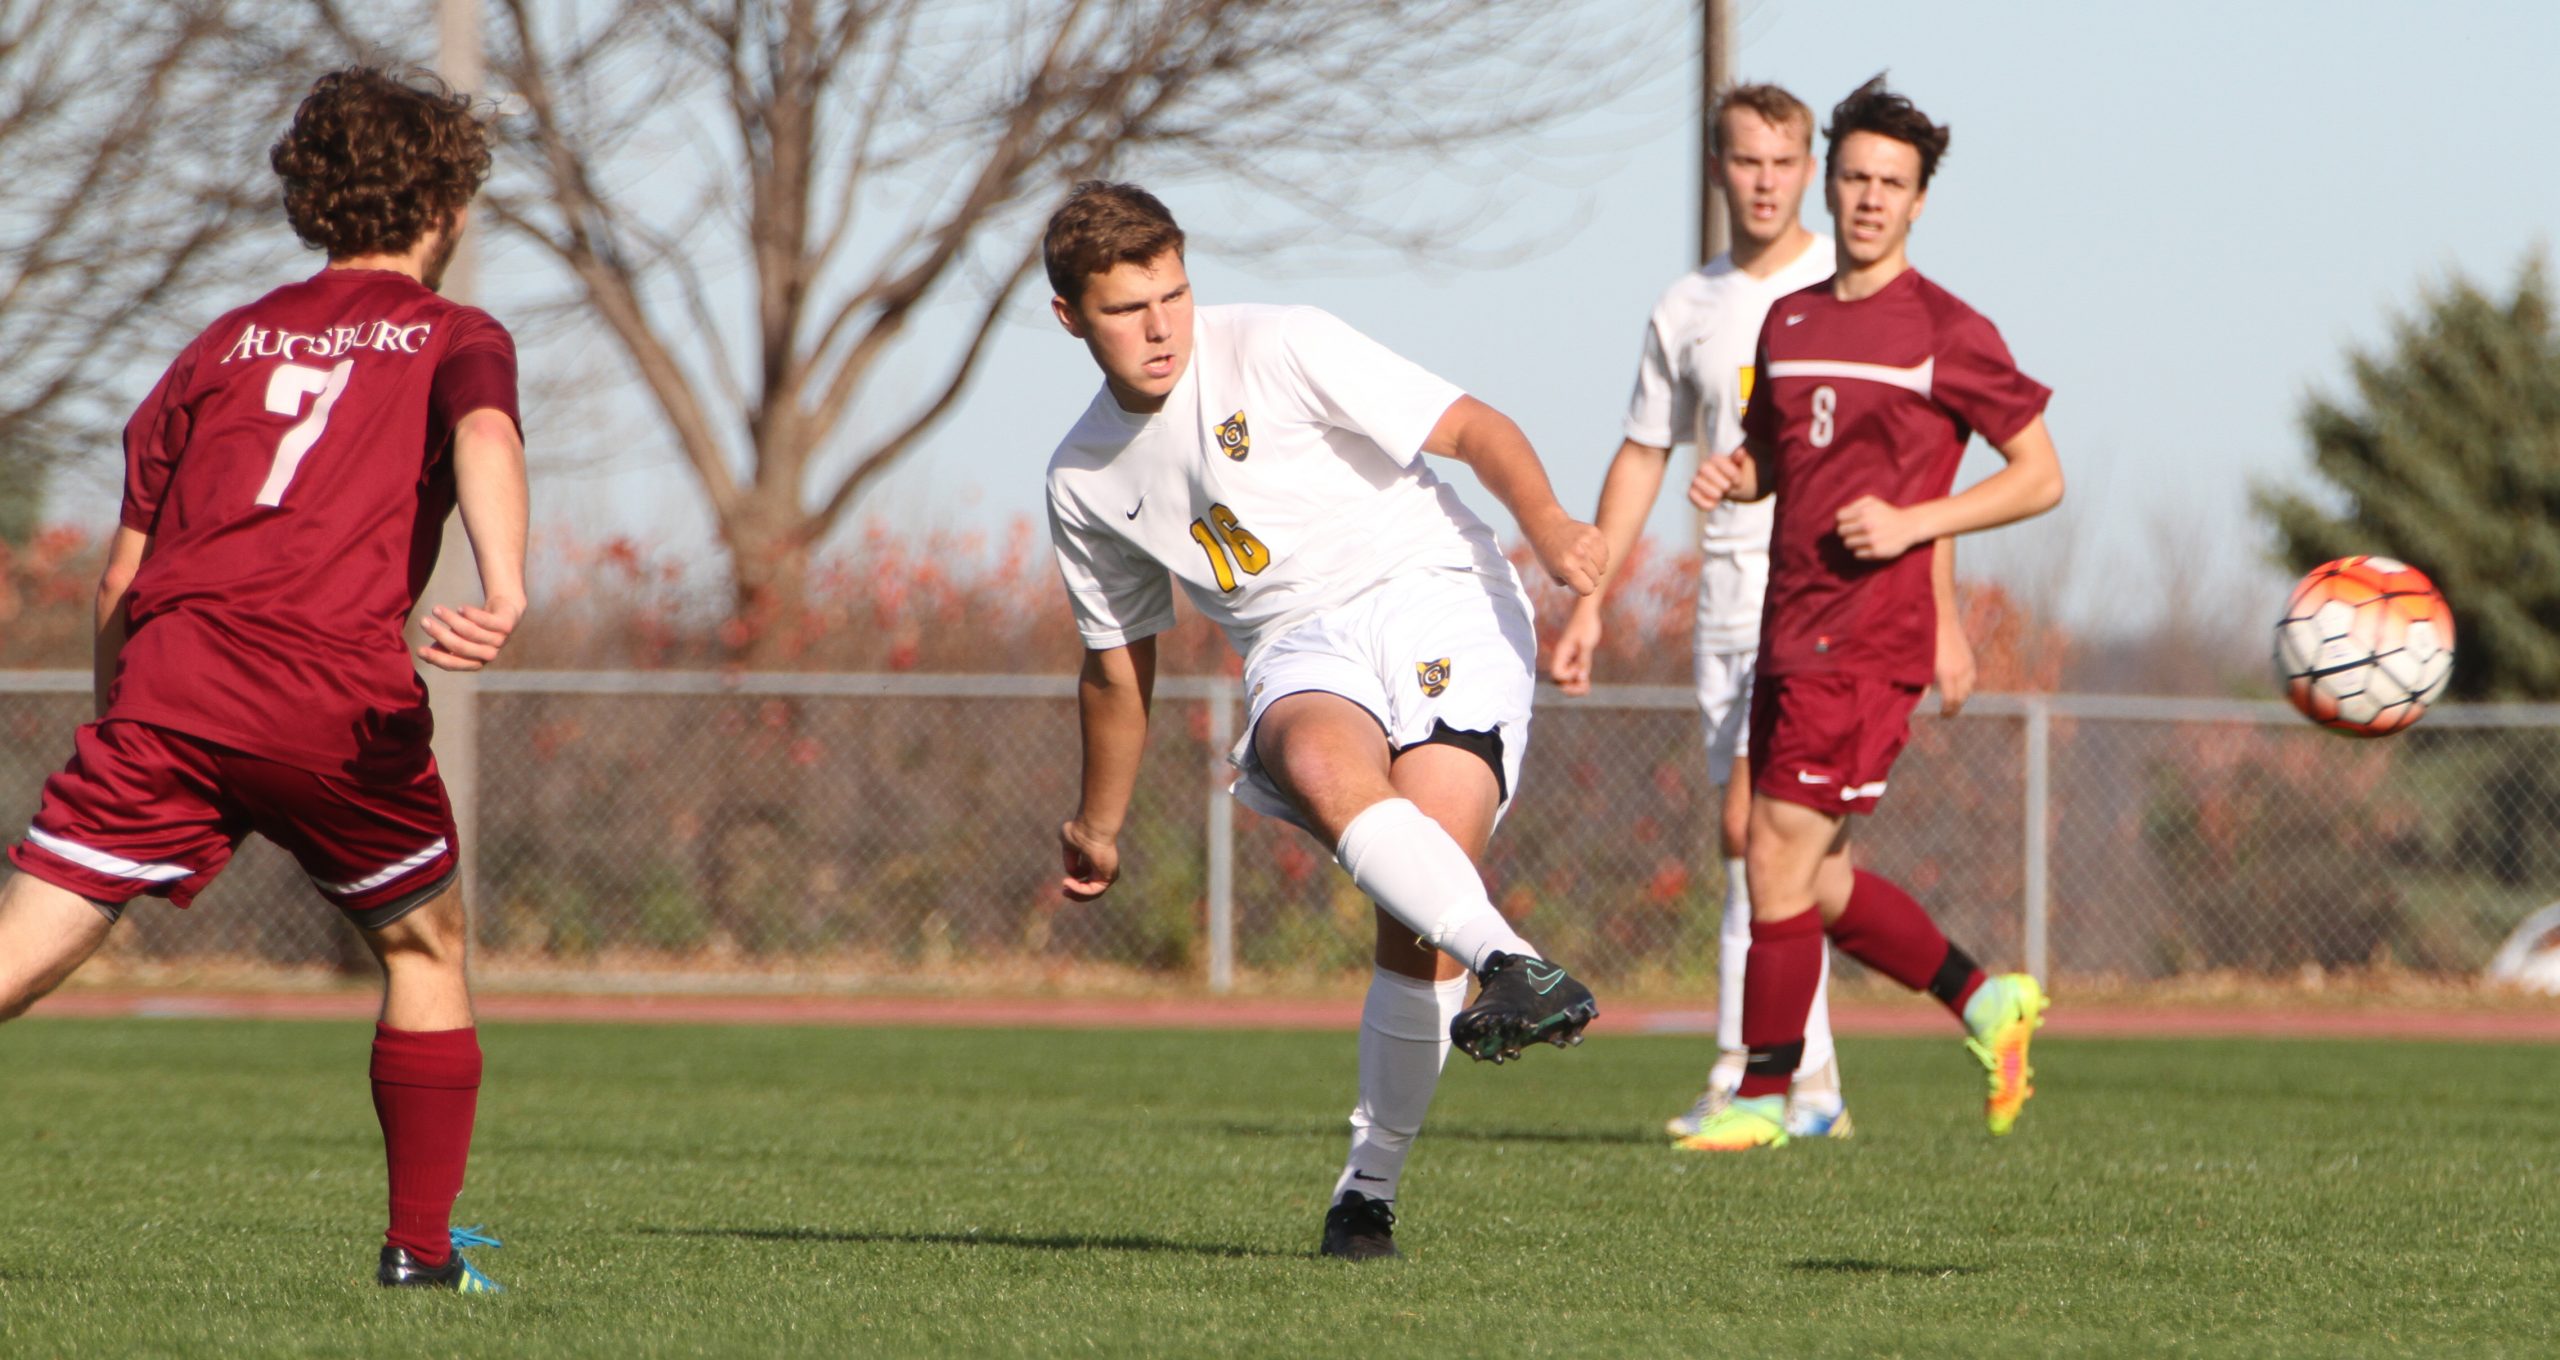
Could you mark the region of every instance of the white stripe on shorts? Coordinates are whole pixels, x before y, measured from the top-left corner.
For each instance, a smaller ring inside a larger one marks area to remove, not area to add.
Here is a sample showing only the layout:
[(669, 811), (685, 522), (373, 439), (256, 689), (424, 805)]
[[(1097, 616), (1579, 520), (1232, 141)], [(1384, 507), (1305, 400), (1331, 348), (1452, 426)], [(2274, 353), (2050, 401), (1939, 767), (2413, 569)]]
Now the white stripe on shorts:
[(196, 871), (184, 865), (142, 863), (85, 846), (30, 826), (26, 835), (30, 841), (52, 853), (79, 866), (116, 877), (159, 883), (174, 882), (191, 876)]
[(314, 878), (313, 882), (324, 893), (335, 895), (353, 895), (387, 884), (447, 853), (448, 843), (444, 838), (438, 838), (428, 846), (403, 860), (364, 878), (350, 883), (327, 883)]

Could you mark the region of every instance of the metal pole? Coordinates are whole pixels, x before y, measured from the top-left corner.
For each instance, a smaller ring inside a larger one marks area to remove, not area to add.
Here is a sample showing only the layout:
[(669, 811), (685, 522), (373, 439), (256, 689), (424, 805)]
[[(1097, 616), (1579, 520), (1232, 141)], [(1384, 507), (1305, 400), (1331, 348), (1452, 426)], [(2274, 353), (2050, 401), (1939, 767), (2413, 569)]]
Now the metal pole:
[(1207, 698), (1211, 773), (1206, 820), (1207, 849), (1208, 985), (1215, 994), (1233, 990), (1235, 957), (1233, 881), (1234, 800), (1219, 777), (1225, 756), (1235, 737), (1235, 708), (1238, 693), (1235, 682), (1222, 678), (1215, 681)]
[[(1703, 0), (1702, 15), (1698, 204), (1698, 262), (1702, 266), (1730, 250), (1729, 228), (1724, 197), (1714, 165), (1715, 107), (1719, 96), (1732, 84), (1730, 0)], [(1703, 538), (1707, 512), (1692, 510), (1689, 517), (1693, 539)], [(1689, 457), (1703, 457), (1718, 451), (1696, 446)]]
[[(467, 919), (477, 911), (478, 682), (476, 675), (424, 667), (423, 672), (435, 723), (433, 749), (452, 806), (459, 842), (457, 873)], [(438, 0), (438, 73), (457, 91), (475, 95), (484, 82), (479, 0)], [(427, 602), (478, 602), (482, 595), (460, 514), (450, 515), (444, 524), (439, 559), (426, 591)], [(477, 232), (465, 231), (448, 265), (441, 288), (442, 295), (465, 303), (472, 299), (476, 284)]]
[(2049, 908), (2050, 795), (2049, 778), (2051, 711), (2046, 698), (2030, 695), (2023, 700), (2025, 709), (2024, 882), (2024, 947), (2026, 970), (2042, 984), (2049, 976), (2048, 936)]
[(1703, 0), (1702, 94), (1700, 130), (1699, 261), (1702, 265), (1730, 248), (1727, 218), (1720, 185), (1714, 171), (1712, 156), (1714, 130), (1712, 121), (1717, 98), (1732, 83), (1731, 60), (1731, 20), (1729, 0)]

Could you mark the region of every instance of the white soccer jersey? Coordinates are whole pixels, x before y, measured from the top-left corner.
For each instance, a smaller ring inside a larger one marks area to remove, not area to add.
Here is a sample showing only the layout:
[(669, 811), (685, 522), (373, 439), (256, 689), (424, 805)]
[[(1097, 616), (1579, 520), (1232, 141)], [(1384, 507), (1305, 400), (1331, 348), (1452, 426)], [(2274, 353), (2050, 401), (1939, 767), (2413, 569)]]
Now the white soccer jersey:
[[(1726, 453), (1742, 443), (1741, 416), (1749, 397), (1758, 334), (1768, 309), (1778, 298), (1829, 279), (1836, 270), (1832, 239), (1818, 235), (1799, 257), (1764, 280), (1734, 267), (1729, 253), (1682, 277), (1663, 294), (1651, 316), (1624, 430), (1626, 438), (1659, 448), (1694, 442), (1703, 453)], [(1725, 501), (1705, 517), (1696, 645), (1702, 651), (1742, 650), (1756, 647), (1768, 572), (1768, 543), (1774, 519), (1774, 497), (1753, 502)]]
[(1492, 533), (1423, 462), (1421, 444), (1462, 391), (1315, 308), (1227, 304), (1196, 308), (1191, 361), (1160, 411), (1142, 416), (1122, 410), (1106, 384), (1055, 452), (1048, 469), (1049, 511), (1056, 555), (1085, 645), (1102, 650), (1153, 635), (1173, 623), (1171, 578), (1243, 655), (1393, 575), (1432, 568), (1474, 572), (1507, 593), (1517, 585)]

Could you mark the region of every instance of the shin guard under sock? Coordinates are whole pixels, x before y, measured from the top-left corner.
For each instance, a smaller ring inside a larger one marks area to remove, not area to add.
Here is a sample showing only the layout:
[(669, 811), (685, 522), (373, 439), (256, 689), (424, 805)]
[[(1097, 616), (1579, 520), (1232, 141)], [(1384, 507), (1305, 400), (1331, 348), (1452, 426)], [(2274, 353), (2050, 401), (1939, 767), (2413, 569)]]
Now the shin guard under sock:
[(1402, 1170), (1430, 1103), (1449, 1049), (1449, 1023), (1465, 1005), (1468, 981), (1464, 976), (1437, 983), (1376, 969), (1364, 1004), (1359, 1042), (1359, 1100), (1350, 1117), (1352, 1133), (1348, 1158), (1329, 1202), (1354, 1189), (1371, 1198), (1390, 1201), (1397, 1198)]
[(1806, 1021), (1822, 974), (1823, 928), (1817, 911), (1809, 908), (1780, 921), (1754, 921), (1743, 995), (1742, 1039), (1750, 1054), (1738, 1096), (1784, 1095), (1802, 1058)]
[(1968, 955), (1951, 944), (1918, 903), (1892, 881), (1862, 870), (1856, 872), (1848, 905), (1829, 927), (1832, 940), (1844, 951), (1914, 991), (1927, 990), (1961, 1018), (1963, 1004), (1983, 977)]
[(1337, 859), (1355, 882), (1381, 908), (1428, 945), (1449, 955), (1473, 973), (1480, 973), (1492, 952), (1544, 957), (1514, 931), (1491, 902), (1476, 866), (1448, 832), (1410, 800), (1392, 797), (1372, 805), (1350, 821), (1337, 847)]
[(389, 1225), (385, 1240), (425, 1264), (440, 1265), (450, 1257), (450, 1210), (462, 1187), (482, 1073), (482, 1057), (474, 1029), (406, 1031), (378, 1025), (372, 1051), (370, 1078), (375, 1107), (384, 1135), (388, 1173)]

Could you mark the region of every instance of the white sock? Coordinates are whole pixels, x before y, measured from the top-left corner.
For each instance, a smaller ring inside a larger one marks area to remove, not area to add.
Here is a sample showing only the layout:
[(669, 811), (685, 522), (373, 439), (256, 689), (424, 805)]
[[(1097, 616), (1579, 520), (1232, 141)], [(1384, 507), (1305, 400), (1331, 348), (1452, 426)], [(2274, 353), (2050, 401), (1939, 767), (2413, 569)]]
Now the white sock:
[(1797, 1073), (1817, 1072), (1834, 1058), (1835, 1051), (1828, 1007), (1827, 992), (1831, 952), (1827, 945), (1821, 956), (1821, 970), (1806, 1024), (1804, 1047)]
[(1717, 1043), (1722, 1052), (1742, 1051), (1742, 1005), (1745, 969), (1751, 938), (1751, 907), (1743, 859), (1736, 857), (1725, 860), (1727, 878), (1719, 946), (1719, 977)]
[(1472, 973), (1480, 971), (1486, 956), (1497, 951), (1543, 958), (1527, 941), (1514, 932), (1491, 902), (1476, 867), (1455, 840), (1412, 801), (1396, 797), (1374, 804), (1350, 821), (1337, 848), (1337, 859), (1367, 896), (1426, 943), (1456, 959)]
[(1436, 983), (1377, 969), (1366, 997), (1359, 1037), (1359, 1100), (1350, 1115), (1352, 1133), (1348, 1160), (1328, 1203), (1353, 1190), (1375, 1199), (1394, 1200), (1411, 1143), (1422, 1124), (1450, 1047), (1448, 1025), (1465, 1003), (1468, 981), (1465, 976)]

